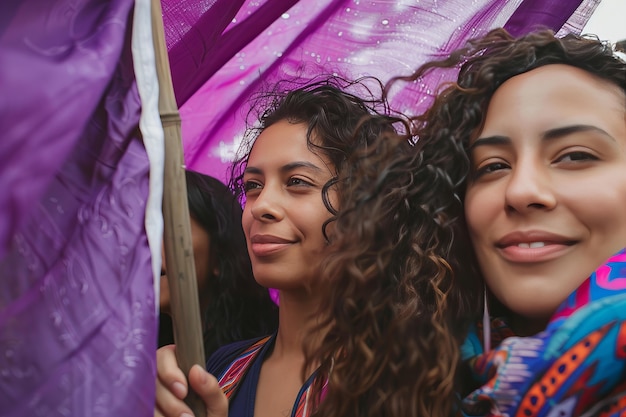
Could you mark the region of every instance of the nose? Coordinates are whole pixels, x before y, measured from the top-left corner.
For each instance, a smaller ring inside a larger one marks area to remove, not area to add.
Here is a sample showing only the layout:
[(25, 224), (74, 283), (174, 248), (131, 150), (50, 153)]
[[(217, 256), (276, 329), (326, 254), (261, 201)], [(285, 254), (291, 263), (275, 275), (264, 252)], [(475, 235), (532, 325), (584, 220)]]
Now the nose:
[(247, 200), (246, 204), (251, 206), (251, 214), (255, 220), (266, 222), (279, 221), (285, 216), (282, 207), (280, 198), (280, 192), (274, 189), (266, 184), (262, 191), (256, 196)]
[(522, 213), (531, 212), (537, 210), (551, 210), (556, 206), (557, 200), (547, 167), (541, 166), (541, 164), (530, 161), (520, 161), (512, 168), (505, 192), (505, 203), (508, 211)]

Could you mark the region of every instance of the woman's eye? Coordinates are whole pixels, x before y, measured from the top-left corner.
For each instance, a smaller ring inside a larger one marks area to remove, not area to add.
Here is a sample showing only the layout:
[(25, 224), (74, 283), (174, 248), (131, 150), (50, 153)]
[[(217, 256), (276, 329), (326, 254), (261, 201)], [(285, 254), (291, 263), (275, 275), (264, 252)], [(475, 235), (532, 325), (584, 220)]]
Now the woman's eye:
[(247, 194), (248, 193), (251, 191), (256, 190), (262, 188), (261, 184), (255, 181), (245, 181), (243, 186), (244, 192), (245, 193)]
[(586, 161), (597, 160), (597, 157), (587, 152), (579, 151), (574, 152), (570, 152), (558, 158), (556, 162), (569, 162)]
[(507, 163), (501, 162), (495, 162), (484, 165), (474, 171), (474, 179), (478, 178), (484, 175), (490, 174), (501, 170), (510, 168)]
[(295, 177), (291, 177), (287, 182), (287, 185), (290, 186), (308, 186), (312, 185), (311, 183), (303, 179)]

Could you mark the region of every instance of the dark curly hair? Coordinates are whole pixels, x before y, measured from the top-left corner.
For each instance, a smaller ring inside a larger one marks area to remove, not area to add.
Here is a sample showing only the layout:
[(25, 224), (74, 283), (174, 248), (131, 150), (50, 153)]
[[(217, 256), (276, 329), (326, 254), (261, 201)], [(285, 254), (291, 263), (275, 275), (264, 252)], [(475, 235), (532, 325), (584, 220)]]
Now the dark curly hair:
[(463, 151), (452, 142), (435, 149), (425, 149), (420, 142), (414, 145), (406, 137), (387, 134), (372, 142), (370, 147), (353, 155), (338, 180), (341, 210), (333, 230), (333, 252), (324, 268), (329, 284), (324, 310), (328, 312), (324, 324), (329, 330), (316, 356), (322, 362), (321, 373), (329, 378), (327, 392), (317, 414), (327, 416), (447, 416), (452, 412), (456, 400), (455, 377), (466, 314), (475, 308), (471, 291), (475, 286), (465, 282), (471, 277), (460, 269), (465, 238), (461, 202), (454, 192), (455, 184), (436, 158), (454, 161), (454, 155)]
[[(341, 201), (333, 236), (334, 252), (324, 268), (329, 281), (325, 325), (329, 330), (315, 357), (322, 362), (321, 373), (329, 376), (328, 389), (317, 415), (332, 416), (445, 416), (460, 410), (457, 400), (458, 392), (464, 389), (457, 351), (468, 322), (478, 316), (482, 290), (476, 263), (464, 222), (462, 202), (470, 165), (467, 149), (470, 138), (482, 127), (488, 104), (495, 90), (507, 79), (543, 65), (561, 63), (578, 66), (626, 89), (624, 63), (613, 55), (608, 45), (593, 39), (570, 35), (560, 39), (546, 29), (515, 40), (504, 29), (496, 29), (443, 60), (426, 63), (411, 76), (392, 80), (388, 88), (400, 79), (413, 82), (435, 68), (460, 68), (458, 81), (445, 86), (427, 113), (412, 118), (410, 126), (417, 141), (385, 132), (365, 149), (354, 153), (338, 177), (337, 184)], [(320, 392), (323, 383), (321, 377), (317, 382)]]
[(427, 142), (413, 141), (410, 123), (403, 122), (397, 134), (392, 128), (379, 128), (380, 135), (370, 136), (372, 125), (385, 125), (388, 121), (377, 116), (369, 116), (358, 125), (356, 135), (368, 136), (367, 145), (354, 149), (338, 171), (335, 185), (340, 202), (332, 233), (332, 251), (323, 268), (325, 294), (322, 307), (320, 328), (327, 331), (320, 347), (309, 352), (311, 359), (321, 363), (320, 376), (316, 381), (317, 392), (321, 393), (327, 377), (328, 387), (316, 412), (318, 416), (406, 416), (414, 415), (446, 416), (458, 408), (455, 375), (459, 356), (458, 347), (463, 338), (469, 315), (476, 310), (479, 290), (471, 268), (465, 266), (471, 257), (460, 197), (455, 193), (464, 165), (457, 162), (465, 152), (453, 139), (432, 146)]
[(204, 254), (218, 261), (219, 266), (217, 276), (212, 276), (207, 281), (207, 294), (209, 301), (206, 308), (202, 313), (203, 333), (205, 352), (207, 358), (219, 347), (232, 342), (272, 334), (277, 329), (278, 317), (277, 307), (272, 301), (267, 290), (258, 284), (254, 279), (241, 222), (242, 208), (227, 186), (215, 178), (194, 171), (186, 171), (187, 194), (190, 214), (209, 235), (211, 243), (211, 253)]
[[(550, 30), (544, 29), (516, 38), (503, 29), (494, 29), (483, 37), (469, 41), (467, 46), (454, 52), (446, 59), (425, 64), (409, 77), (398, 77), (391, 81), (390, 85), (401, 80), (411, 82), (419, 79), (430, 71), (440, 68), (460, 68), (457, 80), (444, 86), (435, 99), (431, 107), (422, 115), (415, 117), (413, 121), (420, 141), (429, 142), (428, 146), (436, 147), (452, 141), (465, 150), (464, 155), (459, 155), (457, 164), (461, 169), (442, 166), (452, 177), (457, 186), (456, 191), (463, 199), (467, 181), (469, 162), (467, 150), (470, 142), (482, 129), (490, 100), (497, 89), (510, 78), (543, 66), (553, 64), (563, 64), (579, 68), (617, 86), (626, 93), (626, 63), (615, 54), (610, 44), (594, 37), (569, 34), (559, 38)], [(491, 312), (497, 315), (507, 315), (508, 311), (494, 298), (490, 296)]]
[[(302, 86), (285, 85), (269, 94), (260, 96), (258, 108), (268, 109), (260, 117), (261, 123), (244, 142), (243, 155), (233, 166), (231, 187), (241, 193), (243, 172), (254, 140), (263, 129), (281, 120), (307, 124), (308, 148), (324, 155), (333, 163), (335, 175), (323, 188), (323, 199), (332, 217), (323, 227), (329, 243), (329, 255), (324, 264), (319, 285), (323, 292), (318, 333), (311, 334), (305, 345), (308, 363), (321, 363), (315, 386), (318, 397), (326, 393), (315, 414), (327, 416), (448, 415), (455, 399), (454, 376), (461, 336), (458, 331), (461, 312), (469, 311), (470, 296), (461, 297), (463, 285), (454, 286), (454, 273), (461, 263), (454, 249), (462, 240), (462, 208), (449, 173), (424, 159), (420, 144), (415, 145), (410, 134), (411, 127), (400, 114), (392, 115), (384, 99), (359, 97), (377, 97), (367, 85), (371, 78), (351, 82), (334, 77)], [(454, 142), (434, 150), (432, 157), (454, 160), (453, 153), (463, 153)], [(337, 191), (337, 208), (330, 205), (328, 195), (330, 189)], [(317, 342), (320, 333), (325, 335), (320, 346)], [(328, 377), (328, 390), (322, 388)], [(359, 96), (347, 92), (357, 89)], [(377, 80), (373, 87), (382, 87)]]
[[(412, 82), (422, 77), (429, 71), (439, 68), (460, 68), (457, 80), (447, 85), (437, 96), (432, 106), (424, 114), (414, 118), (419, 138), (430, 141), (447, 141), (451, 138), (466, 149), (472, 137), (479, 132), (484, 123), (488, 105), (495, 91), (506, 81), (515, 76), (546, 65), (559, 64), (574, 66), (616, 85), (626, 93), (626, 63), (614, 53), (610, 44), (592, 37), (569, 34), (559, 38), (549, 29), (540, 30), (518, 38), (513, 37), (504, 29), (499, 28), (491, 31), (483, 37), (469, 41), (467, 47), (455, 51), (446, 59), (425, 64), (409, 77), (396, 77), (389, 85), (401, 80)], [(454, 179), (460, 183), (459, 192), (464, 191), (467, 172), (461, 172), (461, 176)], [(462, 164), (467, 167), (468, 161), (463, 159)]]
[[(272, 88), (261, 92), (254, 97), (248, 119), (259, 120), (254, 125), (250, 125), (238, 152), (239, 156), (231, 166), (229, 185), (241, 201), (244, 196), (243, 174), (254, 142), (263, 130), (282, 120), (286, 120), (292, 123), (303, 123), (307, 125), (307, 146), (312, 151), (326, 156), (338, 173), (343, 171), (350, 155), (357, 149), (367, 146), (367, 142), (381, 133), (380, 129), (390, 128), (397, 119), (383, 117), (384, 125), (373, 123), (364, 126), (359, 133), (355, 136), (356, 127), (371, 114), (381, 115), (390, 111), (386, 102), (380, 97), (383, 86), (380, 81), (373, 77), (364, 77), (355, 81), (350, 81), (338, 76), (322, 77), (306, 82), (295, 80), (286, 80), (277, 84)], [(329, 203), (328, 192), (336, 181), (335, 177), (323, 187), (323, 201), (330, 213), (336, 215), (338, 210)], [(334, 217), (323, 226), (325, 237), (327, 224), (334, 221)]]

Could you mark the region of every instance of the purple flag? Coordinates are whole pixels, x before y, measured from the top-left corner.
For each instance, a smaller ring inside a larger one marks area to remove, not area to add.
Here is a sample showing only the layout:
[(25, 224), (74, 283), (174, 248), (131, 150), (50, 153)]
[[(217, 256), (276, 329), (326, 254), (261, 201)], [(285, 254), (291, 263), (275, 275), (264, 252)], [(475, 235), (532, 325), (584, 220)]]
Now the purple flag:
[[(145, 225), (150, 166), (138, 125), (141, 109), (131, 56), (133, 0), (6, 0), (0, 3), (0, 158), (2, 195), (0, 208), (0, 417), (63, 416), (152, 416), (154, 398), (156, 330), (151, 259)], [(424, 61), (462, 45), (468, 39), (500, 25), (520, 34), (540, 24), (558, 30), (580, 30), (600, 0), (512, 0), (423, 0), (417, 1), (314, 0), (161, 0), (174, 83), (183, 118), (183, 137), (187, 167), (223, 178), (244, 126), (245, 102), (263, 84), (286, 78), (306, 78), (324, 72), (334, 72), (349, 78), (371, 74), (385, 81), (392, 75), (407, 74)], [(435, 92), (434, 87), (452, 74), (437, 74), (402, 91), (393, 91), (392, 104), (396, 109), (412, 113), (423, 111)]]
[[(193, 0), (162, 0), (168, 45), (174, 84), (182, 115), (185, 158), (188, 167), (222, 178), (243, 133), (247, 99), (264, 84), (287, 78), (306, 78), (321, 73), (337, 73), (349, 78), (372, 74), (385, 82), (392, 76), (409, 73), (423, 62), (463, 45), (467, 39), (478, 36), (495, 27), (504, 26), (518, 35), (537, 27), (549, 27), (557, 31), (567, 25), (570, 31), (580, 31), (600, 0), (414, 0), (384, 1), (327, 0), (307, 1), (285, 0), (260, 1), (254, 0), (222, 1), (199, 3)], [(393, 94), (391, 104), (398, 110), (415, 114), (421, 112), (428, 106), (438, 84), (452, 75), (437, 73), (419, 83)]]
[(0, 153), (2, 195), (0, 212), (0, 416), (23, 417), (46, 416), (151, 416), (154, 404), (156, 329), (152, 271), (144, 223), (149, 171), (148, 159), (138, 128), (141, 107), (135, 82), (130, 46), (134, 2), (130, 0), (11, 0), (0, 3), (0, 124), (3, 130)]

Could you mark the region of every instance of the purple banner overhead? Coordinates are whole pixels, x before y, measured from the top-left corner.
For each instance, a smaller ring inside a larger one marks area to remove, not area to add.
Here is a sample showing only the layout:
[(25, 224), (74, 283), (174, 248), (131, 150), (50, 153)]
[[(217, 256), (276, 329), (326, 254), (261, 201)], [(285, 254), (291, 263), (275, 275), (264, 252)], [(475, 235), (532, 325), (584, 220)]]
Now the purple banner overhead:
[(156, 332), (152, 271), (144, 224), (149, 168), (147, 156), (138, 129), (140, 108), (130, 50), (133, 0), (24, 0), (0, 2), (0, 87), (0, 125), (3, 129), (0, 152), (2, 194), (0, 215), (0, 417), (152, 415), (154, 399)]
[(551, 0), (524, 0), (519, 6), (516, 11), (507, 22), (504, 27), (512, 34), (516, 36), (522, 35), (535, 28), (541, 28), (545, 27), (552, 28), (555, 32), (562, 28), (584, 1), (579, 0), (575, 1)]
[[(189, 0), (162, 0), (164, 10), (170, 59), (183, 121), (183, 137), (187, 167), (222, 178), (243, 133), (247, 99), (263, 85), (285, 78), (305, 78), (324, 73), (337, 73), (350, 78), (371, 74), (385, 81), (396, 75), (407, 74), (423, 62), (462, 45), (467, 39), (478, 36), (495, 27), (506, 26), (517, 33), (529, 31), (538, 25), (551, 27), (557, 32), (577, 10), (579, 24), (588, 19), (599, 0), (511, 0), (392, 0), (375, 1), (357, 0), (318, 0), (226, 1), (200, 2)], [(451, 74), (434, 74), (420, 84), (394, 93), (392, 103), (397, 110), (413, 113), (424, 111), (437, 85)]]

